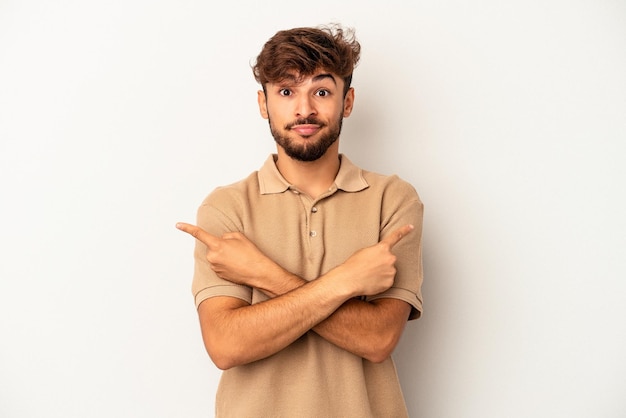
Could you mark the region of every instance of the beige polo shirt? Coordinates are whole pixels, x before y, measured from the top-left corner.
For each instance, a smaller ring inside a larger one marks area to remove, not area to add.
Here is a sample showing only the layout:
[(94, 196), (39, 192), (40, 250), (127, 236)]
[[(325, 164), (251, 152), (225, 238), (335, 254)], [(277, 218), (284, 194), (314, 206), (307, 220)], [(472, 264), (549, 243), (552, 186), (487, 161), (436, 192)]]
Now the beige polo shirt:
[[(394, 284), (389, 290), (367, 299), (393, 298), (405, 301), (412, 306), (411, 319), (419, 317), (422, 309), (421, 285), (423, 277), (421, 250), (421, 240), (423, 205), (413, 187), (396, 176), (385, 176), (360, 169), (342, 155), (340, 169), (333, 185), (326, 193), (314, 199), (299, 191), (282, 177), (275, 164), (276, 155), (270, 155), (261, 169), (240, 182), (215, 189), (199, 207), (197, 222), (200, 227), (217, 236), (229, 231), (241, 231), (262, 251), (289, 271), (312, 281), (341, 263), (357, 250), (374, 244), (400, 226), (410, 223), (416, 228), (394, 247), (397, 273)], [(407, 413), (392, 358), (376, 364), (356, 356), (332, 344), (310, 331), (283, 350), (265, 359), (223, 371), (216, 398), (216, 417), (404, 417)], [(213, 296), (231, 296), (253, 304), (267, 299), (266, 295), (256, 289), (231, 283), (216, 276), (205, 260), (206, 247), (197, 241), (195, 253), (195, 268), (192, 289), (196, 305)]]

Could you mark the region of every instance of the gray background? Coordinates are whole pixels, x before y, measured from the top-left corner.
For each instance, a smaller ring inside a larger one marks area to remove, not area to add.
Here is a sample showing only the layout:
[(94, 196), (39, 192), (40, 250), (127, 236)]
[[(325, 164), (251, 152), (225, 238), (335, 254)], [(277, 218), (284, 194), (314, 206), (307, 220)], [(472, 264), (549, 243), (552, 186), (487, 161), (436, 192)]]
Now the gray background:
[(409, 325), (395, 356), (412, 418), (626, 417), (626, 315), (626, 229), (624, 196), (626, 121), (626, 4), (622, 1), (357, 1), (304, 3), (281, 1), (217, 3), (179, 0), (69, 1), (0, 1), (0, 417), (210, 417), (219, 373), (203, 350), (190, 290), (193, 240), (173, 228), (176, 221), (194, 221), (197, 205), (214, 187), (236, 181), (261, 166), (274, 144), (256, 106), (257, 86), (248, 67), (265, 41), (278, 29), (338, 21), (355, 27), (363, 48), (362, 61), (355, 74), (355, 112), (345, 121), (341, 149), (356, 163), (382, 173), (396, 173), (415, 185), (425, 203), (425, 315)]

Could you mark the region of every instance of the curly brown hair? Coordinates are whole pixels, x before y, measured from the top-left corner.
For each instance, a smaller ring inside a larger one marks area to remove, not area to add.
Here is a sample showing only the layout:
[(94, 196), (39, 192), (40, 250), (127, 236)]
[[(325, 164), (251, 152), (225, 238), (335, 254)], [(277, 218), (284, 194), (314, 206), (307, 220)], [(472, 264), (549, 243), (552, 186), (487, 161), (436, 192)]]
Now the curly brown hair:
[(349, 89), (352, 79), (352, 73), (359, 60), (361, 47), (354, 34), (354, 30), (350, 28), (343, 28), (336, 24), (326, 26), (295, 28), (278, 32), (266, 42), (252, 69), (255, 79), (265, 88), (267, 82), (274, 83), (293, 77), (294, 73), (301, 77), (309, 76), (322, 69), (340, 76), (344, 81), (344, 96)]

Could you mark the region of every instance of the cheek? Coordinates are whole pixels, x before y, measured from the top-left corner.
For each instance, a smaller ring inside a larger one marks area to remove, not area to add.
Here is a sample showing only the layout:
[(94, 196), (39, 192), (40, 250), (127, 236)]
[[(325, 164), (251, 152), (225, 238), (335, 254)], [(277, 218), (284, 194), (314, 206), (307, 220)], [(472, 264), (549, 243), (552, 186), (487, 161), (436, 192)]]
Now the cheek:
[(265, 108), (265, 114), (264, 118), (273, 120), (275, 123), (279, 123), (282, 121), (286, 120), (287, 110), (284, 106), (277, 105), (276, 103), (266, 103)]

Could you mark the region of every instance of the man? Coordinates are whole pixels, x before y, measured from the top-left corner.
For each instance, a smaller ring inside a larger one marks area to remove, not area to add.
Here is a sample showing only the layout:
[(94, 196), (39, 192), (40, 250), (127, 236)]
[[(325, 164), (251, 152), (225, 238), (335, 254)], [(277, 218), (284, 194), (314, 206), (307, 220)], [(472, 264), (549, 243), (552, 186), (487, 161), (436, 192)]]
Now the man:
[(359, 59), (361, 47), (351, 31), (336, 26), (323, 28), (298, 28), (279, 32), (265, 44), (252, 71), (263, 89), (257, 93), (261, 116), (268, 120), (278, 151), (269, 157), (261, 169), (240, 182), (214, 190), (198, 208), (197, 226), (181, 223), (176, 227), (196, 237), (193, 289), (204, 343), (213, 362), (223, 371), (216, 398), (217, 417), (400, 417), (408, 415), (391, 355), (400, 338), (407, 320), (419, 317), (422, 307), (421, 227), (423, 206), (414, 188), (396, 176), (385, 176), (360, 169), (338, 150), (342, 119), (351, 115), (355, 92), (350, 85), (353, 70)]

